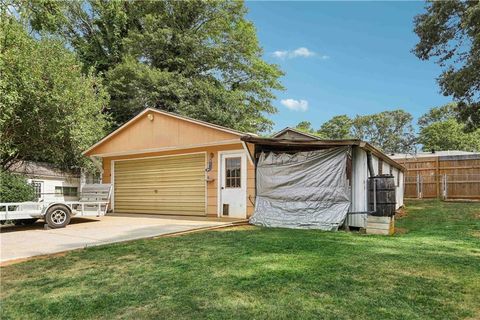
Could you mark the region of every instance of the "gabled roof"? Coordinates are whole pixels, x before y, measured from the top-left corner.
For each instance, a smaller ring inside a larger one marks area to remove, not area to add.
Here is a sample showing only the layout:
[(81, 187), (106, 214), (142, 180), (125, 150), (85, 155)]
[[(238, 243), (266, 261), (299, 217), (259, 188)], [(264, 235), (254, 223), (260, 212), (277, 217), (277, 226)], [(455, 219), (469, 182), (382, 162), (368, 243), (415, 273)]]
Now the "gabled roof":
[(57, 167), (50, 163), (43, 162), (27, 161), (18, 161), (11, 165), (11, 166), (8, 170), (11, 172), (29, 176), (30, 177), (80, 177), (80, 170), (76, 169), (76, 170), (72, 169), (68, 170), (61, 169)]
[(321, 138), (312, 134), (307, 133), (294, 128), (288, 127), (287, 127), (272, 135), (272, 138), (276, 138), (284, 134), (289, 131), (306, 137), (309, 138), (317, 140), (321, 140)]
[(193, 123), (213, 129), (235, 135), (240, 137), (246, 134), (246, 133), (214, 124), (184, 116), (169, 112), (164, 111), (153, 108), (146, 108), (131, 119), (109, 134), (93, 145), (83, 152), (84, 155), (95, 148), (109, 140), (115, 136), (120, 132), (127, 128), (138, 119), (142, 117), (145, 113), (151, 112), (174, 118)]

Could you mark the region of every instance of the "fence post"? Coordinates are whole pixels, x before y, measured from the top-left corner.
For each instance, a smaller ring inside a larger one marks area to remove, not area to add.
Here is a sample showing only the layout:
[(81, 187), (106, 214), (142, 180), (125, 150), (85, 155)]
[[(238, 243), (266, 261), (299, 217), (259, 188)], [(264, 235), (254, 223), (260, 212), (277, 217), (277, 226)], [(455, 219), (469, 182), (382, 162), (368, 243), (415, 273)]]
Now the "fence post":
[(423, 199), (423, 176), (419, 175), (419, 179), (420, 193), (420, 199)]
[(446, 200), (448, 197), (448, 187), (447, 174), (445, 173), (443, 177), (444, 187), (443, 195), (443, 199)]
[(416, 188), (417, 186), (416, 190), (417, 188), (417, 199), (420, 199), (420, 179), (418, 177), (419, 177), (417, 172), (417, 182), (416, 180), (417, 183)]
[(445, 180), (444, 175), (441, 175), (441, 179), (442, 195), (441, 193), (442, 198), (440, 199), (444, 200), (445, 198)]
[(440, 174), (439, 157), (436, 157), (435, 169), (436, 191), (437, 199), (441, 199), (442, 196), (440, 190)]

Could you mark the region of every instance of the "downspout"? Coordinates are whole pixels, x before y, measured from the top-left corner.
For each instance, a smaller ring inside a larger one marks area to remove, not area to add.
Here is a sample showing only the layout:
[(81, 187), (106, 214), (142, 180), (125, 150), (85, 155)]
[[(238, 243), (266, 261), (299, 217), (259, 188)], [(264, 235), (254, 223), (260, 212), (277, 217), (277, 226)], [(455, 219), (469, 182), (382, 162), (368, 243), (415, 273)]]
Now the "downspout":
[(375, 173), (372, 162), (372, 155), (370, 151), (367, 151), (367, 164), (370, 178), (375, 176)]
[[(371, 178), (375, 177), (375, 173), (372, 162), (372, 155), (370, 151), (367, 151), (367, 164), (370, 177)], [(376, 212), (377, 210), (376, 188), (376, 183), (374, 180), (373, 185), (373, 212)], [(368, 187), (367, 191), (368, 193), (370, 189)]]

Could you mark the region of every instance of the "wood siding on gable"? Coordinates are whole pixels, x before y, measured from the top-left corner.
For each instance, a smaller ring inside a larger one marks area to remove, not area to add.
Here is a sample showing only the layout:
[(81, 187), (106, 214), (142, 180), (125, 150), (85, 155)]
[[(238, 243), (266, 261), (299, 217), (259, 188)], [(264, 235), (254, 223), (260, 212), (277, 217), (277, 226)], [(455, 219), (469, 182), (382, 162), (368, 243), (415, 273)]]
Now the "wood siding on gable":
[(316, 140), (315, 138), (311, 137), (308, 136), (294, 131), (287, 130), (281, 134), (277, 136), (274, 137), (280, 139), (299, 140)]
[[(166, 115), (158, 113), (153, 112), (147, 112), (128, 124), (102, 143), (87, 152), (87, 155), (118, 154), (132, 153), (165, 148), (184, 148), (210, 144), (219, 144), (223, 141), (226, 142), (234, 140), (239, 140), (239, 135), (219, 130), (200, 124)], [(148, 116), (153, 117), (151, 121)]]

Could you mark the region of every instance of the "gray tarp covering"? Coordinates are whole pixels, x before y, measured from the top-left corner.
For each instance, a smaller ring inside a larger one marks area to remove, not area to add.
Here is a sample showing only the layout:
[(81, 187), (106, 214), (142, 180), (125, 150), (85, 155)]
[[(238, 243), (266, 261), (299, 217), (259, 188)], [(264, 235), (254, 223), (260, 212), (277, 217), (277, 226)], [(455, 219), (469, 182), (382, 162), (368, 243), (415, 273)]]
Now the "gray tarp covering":
[(337, 230), (346, 217), (350, 202), (350, 194), (346, 174), (346, 163), (349, 147), (336, 147), (328, 149), (293, 154), (279, 153), (262, 153), (258, 161), (256, 178), (257, 192), (255, 211), (250, 221), (252, 224), (270, 227), (280, 227), (331, 230)]

